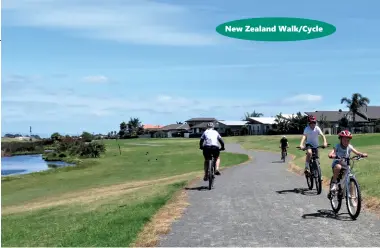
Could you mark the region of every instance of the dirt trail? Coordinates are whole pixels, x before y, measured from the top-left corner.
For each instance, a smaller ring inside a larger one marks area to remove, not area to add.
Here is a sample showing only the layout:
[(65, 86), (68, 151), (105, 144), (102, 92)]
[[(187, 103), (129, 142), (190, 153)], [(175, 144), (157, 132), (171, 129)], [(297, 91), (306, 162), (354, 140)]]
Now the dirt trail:
[(88, 203), (102, 199), (107, 197), (129, 193), (142, 188), (158, 184), (167, 184), (172, 183), (178, 181), (182, 179), (187, 179), (200, 173), (198, 172), (192, 172), (190, 173), (174, 176), (153, 180), (149, 180), (119, 184), (102, 187), (89, 189), (47, 198), (48, 199), (39, 199), (28, 202), (21, 205), (6, 206), (2, 207), (2, 215), (17, 213), (62, 205), (77, 203), (80, 204), (84, 203)]

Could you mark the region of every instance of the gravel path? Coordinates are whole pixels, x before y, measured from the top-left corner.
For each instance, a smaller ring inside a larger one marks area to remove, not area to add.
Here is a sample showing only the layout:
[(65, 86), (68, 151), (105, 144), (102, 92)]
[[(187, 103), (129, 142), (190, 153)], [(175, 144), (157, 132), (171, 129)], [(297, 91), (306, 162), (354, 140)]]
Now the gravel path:
[(226, 151), (250, 154), (254, 158), (249, 164), (230, 168), (223, 171), (216, 179), (214, 190), (201, 189), (208, 184), (202, 181), (188, 191), (190, 205), (186, 210), (182, 218), (172, 225), (172, 231), (161, 239), (159, 246), (171, 247), (208, 246), (339, 246), (380, 246), (380, 218), (364, 210), (356, 221), (351, 221), (344, 202), (339, 216), (333, 216), (325, 189), (321, 195), (316, 195), (315, 190), (307, 191), (305, 178), (287, 171), (287, 163), (278, 163), (279, 153), (245, 151), (239, 145), (231, 144), (226, 146)]

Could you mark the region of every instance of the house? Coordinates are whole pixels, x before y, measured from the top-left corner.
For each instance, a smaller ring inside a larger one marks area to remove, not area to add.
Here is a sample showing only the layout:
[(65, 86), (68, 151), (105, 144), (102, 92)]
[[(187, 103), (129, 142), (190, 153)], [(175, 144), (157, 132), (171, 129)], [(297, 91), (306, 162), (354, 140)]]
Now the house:
[(271, 130), (272, 125), (275, 124), (275, 117), (250, 117), (247, 119), (249, 119), (247, 124), (248, 128), (248, 134), (251, 135), (262, 135), (266, 133), (270, 128)]
[(243, 128), (243, 127), (247, 127), (247, 133), (245, 134), (248, 134), (248, 130), (247, 121), (217, 121), (216, 127), (215, 128), (220, 134), (231, 135), (240, 135), (244, 129)]
[(160, 131), (160, 129), (164, 126), (160, 125), (144, 124), (143, 126), (142, 124), (143, 131), (144, 129), (143, 135), (138, 136), (142, 138), (145, 137), (153, 137), (153, 133), (154, 134), (159, 131)]
[[(335, 134), (337, 134), (339, 130), (339, 121), (345, 116), (350, 123), (352, 120), (352, 114), (348, 111), (316, 111), (314, 112), (305, 112), (305, 114), (315, 116), (318, 122), (318, 124), (321, 128), (324, 133)], [(360, 125), (365, 125), (369, 124), (368, 120), (365, 119), (357, 115), (355, 118), (356, 119), (356, 123)]]
[[(276, 117), (250, 117), (249, 116), (247, 125), (248, 127), (248, 134), (251, 135), (263, 135), (267, 133), (272, 127), (273, 124), (275, 124)], [(292, 118), (293, 114), (281, 114), (284, 118), (288, 119)]]
[(186, 122), (189, 126), (191, 134), (192, 133), (202, 133), (203, 131), (207, 129), (207, 123), (212, 122), (213, 122), (215, 126), (217, 123), (217, 119), (209, 117), (210, 118), (205, 117), (207, 118), (199, 117), (201, 118), (192, 118), (186, 121)]
[(145, 131), (157, 131), (163, 127), (162, 125), (155, 125), (149, 124), (146, 124), (142, 125), (142, 127), (144, 130)]
[(373, 122), (377, 122), (375, 121), (380, 120), (380, 106), (366, 106), (362, 108), (361, 107), (360, 111), (367, 116), (368, 120), (368, 121)]
[(167, 133), (167, 137), (169, 138), (173, 137), (173, 134), (177, 134), (178, 135), (179, 133), (188, 132), (190, 129), (189, 125), (186, 123), (182, 124), (173, 124), (167, 125), (161, 128), (160, 131)]

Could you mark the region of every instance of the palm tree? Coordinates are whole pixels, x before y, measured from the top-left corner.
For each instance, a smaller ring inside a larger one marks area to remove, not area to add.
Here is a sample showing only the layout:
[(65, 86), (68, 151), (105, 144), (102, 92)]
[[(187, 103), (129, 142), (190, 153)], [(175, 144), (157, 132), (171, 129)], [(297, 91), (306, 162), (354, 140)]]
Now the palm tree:
[(246, 116), (241, 119), (244, 121), (249, 121), (249, 118), (252, 117), (259, 117), (263, 116), (263, 113), (256, 112), (255, 110), (251, 113), (248, 112), (244, 115)]
[(354, 93), (351, 98), (343, 97), (341, 100), (341, 104), (345, 103), (347, 107), (352, 115), (353, 125), (353, 127), (355, 127), (356, 121), (356, 115), (357, 115), (365, 119), (367, 119), (367, 116), (362, 112), (362, 108), (367, 106), (370, 102), (370, 99), (366, 97), (364, 97), (359, 93)]

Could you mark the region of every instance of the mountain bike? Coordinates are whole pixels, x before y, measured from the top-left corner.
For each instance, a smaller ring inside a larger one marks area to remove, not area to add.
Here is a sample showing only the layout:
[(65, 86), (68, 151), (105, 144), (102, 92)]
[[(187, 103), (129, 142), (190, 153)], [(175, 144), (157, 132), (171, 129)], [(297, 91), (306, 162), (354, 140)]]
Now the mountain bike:
[(287, 154), (287, 148), (284, 148), (280, 147), (282, 151), (281, 152), (281, 159), (284, 163), (285, 162)]
[[(354, 165), (354, 161), (362, 160), (363, 156), (355, 156), (351, 157), (345, 158), (336, 157), (332, 159), (341, 159), (345, 160), (347, 165), (342, 167), (338, 177), (337, 184), (338, 190), (329, 192), (328, 195), (332, 209), (337, 214), (341, 208), (343, 198), (346, 198), (346, 203), (347, 209), (351, 219), (355, 220), (359, 216), (361, 209), (361, 205), (362, 201), (359, 183), (356, 178), (353, 171)], [(350, 185), (355, 187), (355, 193), (356, 197), (353, 196), (353, 191)], [(357, 198), (356, 205), (352, 200), (353, 198)], [(352, 208), (356, 207), (355, 213)], [(331, 177), (330, 188), (331, 188), (332, 181)]]
[[(210, 191), (213, 188), (215, 179), (216, 161), (216, 160), (212, 153), (211, 156), (212, 156), (211, 160), (208, 160), (208, 169), (207, 173), (209, 185), (208, 188)], [(225, 150), (219, 148), (219, 151)]]
[(314, 182), (315, 182), (316, 190), (317, 190), (317, 194), (321, 194), (322, 190), (322, 174), (320, 166), (319, 155), (318, 149), (321, 148), (325, 148), (329, 146), (330, 145), (329, 143), (326, 147), (324, 146), (319, 146), (315, 148), (311, 147), (308, 143), (305, 148), (301, 149), (300, 147), (295, 147), (297, 148), (304, 151), (310, 148), (311, 148), (312, 152), (312, 155), (309, 162), (310, 173), (305, 173), (305, 176), (309, 190), (312, 190), (314, 186)]

